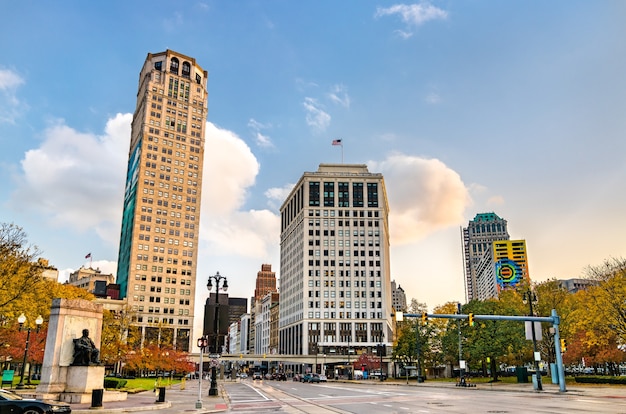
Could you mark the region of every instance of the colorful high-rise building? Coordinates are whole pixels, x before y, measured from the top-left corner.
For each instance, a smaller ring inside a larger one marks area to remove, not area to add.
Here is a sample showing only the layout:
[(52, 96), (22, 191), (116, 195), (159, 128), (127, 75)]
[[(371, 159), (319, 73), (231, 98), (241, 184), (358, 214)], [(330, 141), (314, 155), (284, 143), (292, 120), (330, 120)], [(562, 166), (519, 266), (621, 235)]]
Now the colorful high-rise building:
[(462, 229), (463, 245), (464, 249), (465, 275), (466, 301), (470, 301), (474, 299), (478, 299), (477, 272), (477, 268), (483, 256), (491, 247), (494, 241), (507, 240), (510, 238), (507, 228), (507, 221), (499, 217), (496, 213), (491, 212), (477, 214), (474, 219), (469, 222), (468, 227)]
[(143, 344), (157, 341), (161, 344), (169, 342), (180, 350), (189, 351), (194, 322), (195, 289), (205, 133), (207, 114), (207, 72), (200, 67), (194, 58), (169, 50), (160, 53), (148, 54), (139, 76), (136, 108), (133, 115), (124, 200), (117, 274), (121, 297), (125, 297), (137, 316), (136, 327), (140, 328)]
[(282, 354), (344, 353), (348, 361), (351, 355), (374, 352), (378, 344), (391, 344), (394, 337), (393, 310), (391, 294), (388, 213), (388, 205), (383, 174), (369, 172), (366, 165), (338, 164), (321, 164), (316, 172), (305, 172), (294, 187), (281, 207), (280, 291), (279, 346)]
[(481, 260), (476, 267), (476, 295), (475, 299), (482, 300), (497, 297), (500, 292), (504, 289), (514, 287), (523, 282), (530, 283), (530, 279), (528, 263), (528, 257), (525, 240), (503, 240), (501, 241), (494, 241), (488, 249), (483, 255)]

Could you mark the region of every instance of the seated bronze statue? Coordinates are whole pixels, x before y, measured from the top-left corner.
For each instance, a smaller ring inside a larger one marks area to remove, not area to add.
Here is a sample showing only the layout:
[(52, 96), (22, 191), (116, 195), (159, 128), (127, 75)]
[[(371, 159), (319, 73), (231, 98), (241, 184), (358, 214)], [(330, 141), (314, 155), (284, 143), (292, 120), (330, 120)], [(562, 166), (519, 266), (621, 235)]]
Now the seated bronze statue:
[(73, 361), (72, 365), (78, 366), (100, 365), (99, 354), (99, 350), (95, 346), (94, 342), (89, 337), (89, 329), (84, 329), (82, 333), (82, 337), (73, 340), (74, 344), (74, 348)]

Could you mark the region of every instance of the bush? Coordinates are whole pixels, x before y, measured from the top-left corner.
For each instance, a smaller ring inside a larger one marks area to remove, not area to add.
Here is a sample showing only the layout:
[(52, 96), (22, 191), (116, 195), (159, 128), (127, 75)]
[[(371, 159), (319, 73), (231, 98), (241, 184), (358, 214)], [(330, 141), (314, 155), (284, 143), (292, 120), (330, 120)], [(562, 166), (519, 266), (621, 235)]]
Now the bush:
[(104, 388), (107, 389), (119, 389), (125, 387), (128, 381), (125, 379), (118, 378), (112, 377), (105, 377), (104, 380)]
[(612, 377), (614, 376), (577, 376), (574, 381), (578, 383), (599, 384), (611, 384), (626, 385), (626, 377), (624, 376)]

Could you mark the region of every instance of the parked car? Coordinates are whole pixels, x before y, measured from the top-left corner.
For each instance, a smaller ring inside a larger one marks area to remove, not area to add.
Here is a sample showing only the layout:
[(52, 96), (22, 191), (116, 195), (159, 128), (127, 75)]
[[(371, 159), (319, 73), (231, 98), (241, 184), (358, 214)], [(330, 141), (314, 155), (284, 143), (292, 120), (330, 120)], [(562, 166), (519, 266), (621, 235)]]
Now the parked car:
[(25, 414), (31, 414), (36, 413), (40, 414), (65, 413), (71, 413), (71, 409), (68, 404), (60, 403), (55, 401), (51, 401), (35, 399), (27, 399), (17, 394), (7, 390), (0, 389), (0, 412), (4, 413)]
[(319, 375), (319, 378), (320, 382), (327, 382), (327, 376), (325, 375)]
[(301, 382), (302, 378), (302, 376), (298, 374), (297, 374), (293, 376), (292, 380), (297, 382)]

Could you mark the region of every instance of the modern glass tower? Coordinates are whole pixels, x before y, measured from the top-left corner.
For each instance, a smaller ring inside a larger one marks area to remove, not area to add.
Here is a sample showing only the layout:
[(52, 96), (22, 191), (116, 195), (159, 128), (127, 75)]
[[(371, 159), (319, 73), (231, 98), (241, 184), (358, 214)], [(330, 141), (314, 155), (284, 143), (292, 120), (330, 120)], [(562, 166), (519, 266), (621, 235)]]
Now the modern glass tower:
[(207, 114), (207, 73), (197, 63), (195, 59), (170, 50), (148, 55), (140, 72), (136, 108), (133, 116), (124, 201), (117, 274), (121, 295), (137, 314), (136, 326), (141, 330), (142, 343), (171, 344), (184, 351), (189, 351), (194, 321), (194, 305), (205, 133)]
[(294, 354), (336, 353), (346, 355), (346, 362), (357, 354), (375, 351), (377, 345), (393, 343), (393, 309), (391, 295), (388, 216), (388, 205), (383, 175), (369, 172), (366, 165), (334, 164), (321, 164), (316, 172), (305, 172), (281, 207), (280, 299), (279, 342), (281, 353)]

